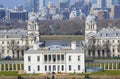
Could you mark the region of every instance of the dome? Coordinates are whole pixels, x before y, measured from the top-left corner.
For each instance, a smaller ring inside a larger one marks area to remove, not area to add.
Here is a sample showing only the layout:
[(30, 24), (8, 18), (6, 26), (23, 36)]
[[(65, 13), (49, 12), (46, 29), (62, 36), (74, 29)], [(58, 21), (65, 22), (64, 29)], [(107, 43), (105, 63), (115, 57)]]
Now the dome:
[(86, 22), (95, 21), (96, 21), (96, 17), (92, 14), (90, 15), (88, 15), (86, 19)]
[(36, 13), (32, 12), (29, 14), (29, 20), (32, 21), (36, 21), (37, 19)]

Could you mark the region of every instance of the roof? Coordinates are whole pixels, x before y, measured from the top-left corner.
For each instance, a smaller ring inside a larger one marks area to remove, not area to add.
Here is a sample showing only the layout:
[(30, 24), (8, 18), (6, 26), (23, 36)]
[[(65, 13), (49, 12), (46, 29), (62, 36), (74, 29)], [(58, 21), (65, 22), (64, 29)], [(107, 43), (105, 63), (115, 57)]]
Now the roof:
[(109, 28), (104, 28), (97, 33), (96, 36), (99, 37), (120, 37), (120, 29), (113, 27), (114, 28), (107, 27)]
[(19, 38), (26, 37), (28, 35), (26, 30), (20, 29), (13, 29), (9, 30), (1, 30), (0, 33), (0, 38), (4, 38), (6, 36), (8, 38)]

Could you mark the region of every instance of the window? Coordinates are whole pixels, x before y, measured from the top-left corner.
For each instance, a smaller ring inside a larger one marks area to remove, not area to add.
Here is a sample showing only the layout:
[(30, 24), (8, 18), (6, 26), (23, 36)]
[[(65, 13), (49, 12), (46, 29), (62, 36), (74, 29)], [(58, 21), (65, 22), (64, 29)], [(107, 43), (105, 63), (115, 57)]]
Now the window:
[(31, 66), (28, 66), (28, 71), (31, 71)]
[(60, 61), (60, 55), (57, 55), (57, 60)]
[(37, 70), (40, 71), (40, 66), (38, 64)]
[(37, 56), (37, 61), (40, 61), (40, 56)]
[(58, 71), (60, 71), (60, 65), (58, 65)]
[(28, 57), (28, 61), (31, 61), (31, 57), (29, 55)]
[(71, 71), (71, 65), (69, 65), (69, 71)]
[(69, 56), (69, 61), (71, 61), (71, 56)]
[(4, 44), (4, 41), (2, 41), (2, 44)]
[(47, 61), (47, 55), (44, 55), (44, 61)]
[(80, 71), (80, 65), (78, 65), (78, 71)]
[(47, 71), (47, 66), (45, 64), (45, 71)]
[(49, 71), (51, 71), (51, 66), (49, 64)]
[(56, 71), (56, 67), (57, 66), (53, 65), (53, 71)]
[(120, 40), (118, 40), (118, 44), (120, 41)]
[(62, 71), (64, 71), (64, 65), (62, 65)]
[(63, 62), (64, 60), (64, 55), (61, 55), (61, 58)]
[(113, 50), (113, 54), (115, 52), (114, 48)]
[(78, 61), (80, 61), (80, 56), (78, 56)]
[(114, 39), (113, 42), (114, 44)]

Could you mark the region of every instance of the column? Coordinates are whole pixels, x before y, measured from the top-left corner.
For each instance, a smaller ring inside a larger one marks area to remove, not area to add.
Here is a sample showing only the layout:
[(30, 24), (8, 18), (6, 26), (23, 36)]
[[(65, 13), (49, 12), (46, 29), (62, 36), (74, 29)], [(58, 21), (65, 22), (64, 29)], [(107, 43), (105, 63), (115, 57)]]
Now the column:
[(90, 53), (90, 57), (93, 57), (93, 53), (91, 51)]
[(100, 62), (100, 68), (102, 68), (102, 64)]
[(118, 69), (117, 62), (116, 64), (116, 71)]
[(58, 62), (57, 59), (57, 53), (56, 56), (56, 64)]
[(106, 70), (105, 63), (104, 64), (104, 70)]
[(22, 70), (22, 66), (21, 65), (23, 64), (19, 64), (20, 66), (20, 70)]
[(5, 72), (6, 70), (6, 64), (3, 64), (4, 70)]
[(0, 63), (0, 72), (2, 69), (2, 67)]
[(105, 52), (104, 55), (104, 57), (107, 57), (107, 52)]
[(112, 63), (112, 71), (114, 69), (114, 65), (113, 64), (115, 63)]
[(47, 55), (47, 64), (49, 61), (49, 55)]
[(8, 70), (9, 72), (10, 68), (10, 64), (7, 64)]
[(98, 53), (96, 49), (95, 51), (95, 57), (97, 58), (98, 57)]
[(12, 70), (13, 72), (14, 70), (14, 64), (11, 64)]
[(110, 69), (109, 66), (109, 62), (108, 65), (108, 71)]
[(88, 54), (88, 50), (85, 50), (85, 56), (88, 57), (89, 57)]
[(18, 65), (16, 63), (16, 70), (18, 70)]
[(103, 57), (102, 50), (100, 52), (100, 57)]
[(19, 58), (22, 58), (22, 54), (20, 50), (19, 53)]

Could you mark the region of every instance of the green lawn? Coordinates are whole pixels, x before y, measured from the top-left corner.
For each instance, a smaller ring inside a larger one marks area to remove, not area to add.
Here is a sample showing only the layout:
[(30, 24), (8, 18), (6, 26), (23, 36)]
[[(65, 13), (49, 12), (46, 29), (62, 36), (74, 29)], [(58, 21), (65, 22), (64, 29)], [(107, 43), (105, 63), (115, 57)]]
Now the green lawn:
[(73, 40), (71, 41), (76, 40), (76, 41), (79, 40), (84, 40), (84, 36), (82, 35), (41, 35), (40, 38), (42, 40)]
[(89, 73), (92, 75), (120, 75), (120, 70), (107, 70), (99, 72)]
[[(87, 75), (85, 74), (92, 75), (120, 75), (120, 70), (106, 70), (104, 71), (91, 73), (86, 73), (80, 74), (82, 73), (75, 73), (78, 75)], [(0, 76), (18, 76), (19, 75), (17, 71), (0, 71)], [(30, 74), (20, 74), (20, 76), (27, 76), (32, 75)], [(76, 75), (74, 73), (70, 73), (69, 75)], [(35, 76), (40, 75), (40, 74), (31, 74), (34, 75)]]
[(39, 74), (18, 74), (18, 71), (0, 71), (0, 76), (19, 76), (17, 75), (23, 76), (27, 76), (32, 75), (36, 76), (37, 75), (41, 75)]
[(18, 72), (16, 71), (0, 71), (0, 76), (17, 76), (18, 74)]

